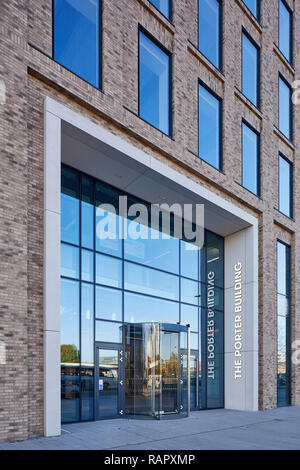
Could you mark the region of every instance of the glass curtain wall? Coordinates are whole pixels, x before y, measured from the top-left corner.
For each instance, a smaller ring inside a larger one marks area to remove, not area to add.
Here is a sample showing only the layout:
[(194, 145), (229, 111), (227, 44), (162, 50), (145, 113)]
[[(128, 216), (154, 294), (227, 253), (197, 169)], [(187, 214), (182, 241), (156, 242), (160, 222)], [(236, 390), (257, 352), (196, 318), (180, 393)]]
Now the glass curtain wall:
[[(223, 263), (224, 254), (222, 237), (209, 232), (205, 232), (205, 245), (201, 250), (183, 240), (172, 237), (166, 238), (159, 229), (151, 229), (129, 217), (124, 220), (118, 215), (119, 196), (127, 196), (128, 209), (141, 201), (114, 188), (66, 166), (62, 166), (61, 223), (61, 326), (62, 422), (94, 420), (94, 342), (124, 344), (121, 325), (155, 322), (190, 324), (191, 350), (193, 357), (192, 394), (193, 408), (223, 408), (223, 339), (224, 317)], [(119, 235), (121, 229), (127, 232), (127, 239), (123, 240)], [(115, 239), (109, 236), (111, 231), (116, 232)], [(137, 235), (141, 230), (143, 234), (142, 238)]]

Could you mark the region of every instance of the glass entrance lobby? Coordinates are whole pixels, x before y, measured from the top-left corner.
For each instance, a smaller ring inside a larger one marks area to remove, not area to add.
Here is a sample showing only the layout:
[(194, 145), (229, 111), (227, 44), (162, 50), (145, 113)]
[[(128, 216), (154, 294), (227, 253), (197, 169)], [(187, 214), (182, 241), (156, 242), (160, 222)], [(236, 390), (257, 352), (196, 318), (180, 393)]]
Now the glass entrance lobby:
[[(174, 236), (166, 237), (162, 231), (149, 228), (135, 223), (131, 217), (121, 219), (118, 210), (120, 196), (127, 196), (128, 207), (145, 202), (64, 165), (62, 170), (61, 219), (61, 389), (62, 423), (131, 416), (140, 417), (186, 416), (189, 408), (193, 410), (224, 407), (224, 342), (223, 338), (224, 320), (224, 257), (223, 238), (206, 230), (204, 246), (200, 248)], [(109, 232), (112, 225), (116, 230), (116, 238), (103, 236), (103, 232)], [(128, 234), (126, 239), (119, 234), (125, 227)], [(103, 223), (109, 212), (111, 225)], [(140, 229), (144, 231), (144, 237), (135, 236)], [(187, 342), (189, 324), (189, 349)]]

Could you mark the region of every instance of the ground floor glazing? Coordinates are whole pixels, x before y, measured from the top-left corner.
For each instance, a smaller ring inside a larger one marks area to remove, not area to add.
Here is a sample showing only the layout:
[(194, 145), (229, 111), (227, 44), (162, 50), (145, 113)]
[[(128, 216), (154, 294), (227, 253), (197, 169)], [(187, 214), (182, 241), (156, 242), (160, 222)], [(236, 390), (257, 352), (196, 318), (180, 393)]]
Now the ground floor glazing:
[[(186, 355), (187, 345), (181, 346), (178, 333), (167, 329), (160, 336), (163, 346), (151, 362), (150, 357), (145, 357), (145, 348), (138, 353), (130, 354), (130, 339), (134, 331), (146, 324), (157, 325), (189, 325), (189, 357), (190, 409), (222, 408), (224, 404), (224, 251), (223, 238), (209, 231), (205, 231), (203, 248), (199, 248), (185, 240), (166, 235), (163, 231), (139, 225), (133, 217), (121, 218), (118, 212), (118, 200), (121, 195), (128, 196), (128, 207), (145, 202), (138, 199), (89, 176), (62, 165), (61, 221), (61, 390), (62, 422), (72, 422), (132, 415), (158, 415), (185, 412), (187, 405), (187, 372), (183, 373), (181, 358), (188, 363)], [(103, 221), (108, 212), (115, 224), (116, 238), (102, 236), (103, 232), (111, 230)], [(127, 238), (120, 236), (119, 232), (126, 225)], [(144, 238), (135, 236), (138, 230), (146, 230)], [(105, 210), (99, 208), (103, 203), (107, 205)]]

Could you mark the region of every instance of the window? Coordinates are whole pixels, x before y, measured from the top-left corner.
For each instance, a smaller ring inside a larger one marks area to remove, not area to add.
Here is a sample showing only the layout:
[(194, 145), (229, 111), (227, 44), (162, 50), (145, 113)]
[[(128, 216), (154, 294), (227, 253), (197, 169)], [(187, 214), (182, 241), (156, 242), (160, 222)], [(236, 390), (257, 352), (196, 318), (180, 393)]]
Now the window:
[(255, 17), (259, 22), (260, 16), (260, 0), (243, 0), (244, 3), (250, 11)]
[(293, 174), (292, 167), (291, 163), (286, 160), (283, 156), (279, 155), (279, 210), (283, 213), (289, 217), (293, 216), (292, 204), (293, 182)]
[(277, 402), (278, 406), (286, 406), (290, 405), (290, 350), (291, 334), (290, 293), (291, 289), (290, 280), (291, 276), (290, 267), (290, 247), (279, 241), (277, 243), (277, 348)]
[(150, 4), (151, 3), (168, 19), (171, 20), (171, 0), (150, 0)]
[(290, 63), (292, 63), (292, 57), (293, 27), (293, 17), (292, 12), (288, 6), (283, 0), (279, 0), (279, 49)]
[(204, 86), (199, 83), (199, 156), (209, 164), (220, 170), (221, 168), (221, 100), (217, 97)]
[(168, 52), (162, 47), (148, 37), (144, 32), (140, 30), (139, 35), (139, 116), (152, 125), (166, 134), (170, 136), (171, 128), (171, 105), (170, 80), (171, 58)]
[(91, 84), (96, 87), (101, 87), (100, 78), (100, 0), (86, 0), (83, 2), (76, 0), (54, 0), (54, 29), (53, 56), (56, 61)]
[(199, 28), (198, 35), (198, 45), (199, 49), (217, 68), (221, 68), (221, 3), (217, 0), (199, 0), (199, 13), (198, 28)]
[(242, 92), (255, 106), (259, 107), (259, 94), (260, 86), (259, 73), (260, 51), (258, 47), (247, 34), (243, 31), (242, 38)]
[(279, 75), (279, 129), (291, 142), (293, 139), (293, 132), (292, 128), (293, 124), (292, 111), (292, 89), (284, 79)]
[(251, 128), (243, 121), (242, 128), (242, 185), (247, 189), (253, 193), (259, 196), (260, 195), (259, 172), (259, 152), (260, 141), (259, 134), (255, 130)]

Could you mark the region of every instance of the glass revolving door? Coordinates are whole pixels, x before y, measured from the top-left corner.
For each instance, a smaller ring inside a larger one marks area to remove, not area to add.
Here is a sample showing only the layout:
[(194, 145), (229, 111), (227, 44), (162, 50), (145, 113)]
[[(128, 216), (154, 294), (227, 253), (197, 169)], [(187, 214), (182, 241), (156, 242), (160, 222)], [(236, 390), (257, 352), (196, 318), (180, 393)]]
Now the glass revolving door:
[(125, 326), (125, 405), (126, 415), (137, 417), (152, 417), (158, 419), (165, 417), (183, 417), (188, 415), (190, 406), (189, 367), (189, 327), (176, 324), (151, 323), (133, 324)]

